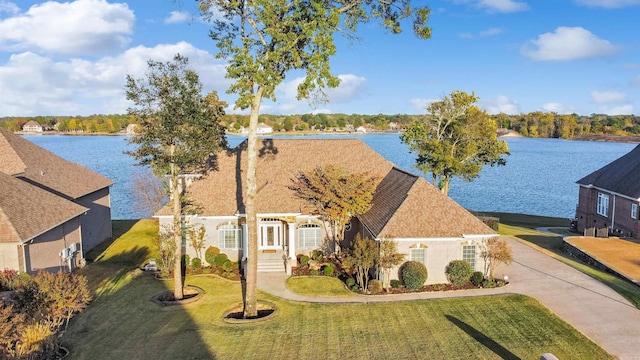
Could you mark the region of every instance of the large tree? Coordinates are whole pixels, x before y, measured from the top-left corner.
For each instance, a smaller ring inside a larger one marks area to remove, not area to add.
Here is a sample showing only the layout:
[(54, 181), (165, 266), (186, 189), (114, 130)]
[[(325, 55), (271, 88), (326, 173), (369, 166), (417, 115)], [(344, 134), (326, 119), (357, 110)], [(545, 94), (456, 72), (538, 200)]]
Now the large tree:
[(205, 97), (202, 93), (203, 89), (197, 73), (188, 67), (188, 59), (178, 54), (169, 62), (148, 61), (148, 70), (144, 79), (136, 79), (127, 74), (126, 97), (135, 105), (127, 110), (134, 117), (141, 130), (128, 140), (137, 148), (127, 153), (137, 159), (139, 165), (150, 165), (154, 173), (169, 175), (169, 188), (173, 219), (172, 234), (176, 250), (174, 265), (174, 298), (183, 299), (183, 286), (181, 266), (182, 240), (183, 193), (185, 189), (180, 182), (180, 174), (203, 172), (211, 169), (214, 164), (215, 154), (222, 148), (226, 148), (226, 139), (223, 127), (220, 124), (227, 104), (219, 100), (215, 92), (211, 92)]
[(401, 137), (402, 141), (409, 145), (410, 150), (417, 153), (416, 167), (426, 173), (431, 172), (433, 185), (438, 187), (443, 193), (448, 194), (451, 178), (455, 176), (470, 181), (478, 176), (483, 166), (506, 165), (506, 160), (502, 157), (509, 154), (507, 143), (497, 138), (497, 126), (495, 121), (483, 110), (474, 105), (479, 99), (473, 92), (469, 94), (463, 91), (455, 90), (450, 95), (430, 104), (427, 109), (430, 114), (410, 124)]
[(344, 239), (345, 225), (354, 217), (366, 213), (372, 206), (371, 202), (376, 186), (378, 178), (367, 173), (352, 173), (339, 166), (333, 165), (327, 165), (297, 173), (288, 188), (294, 192), (295, 196), (303, 200), (312, 208), (314, 213), (318, 214), (325, 224), (325, 228), (331, 236), (335, 250), (340, 250), (340, 244)]
[(338, 31), (353, 37), (359, 24), (374, 19), (380, 20), (382, 25), (394, 34), (401, 33), (401, 21), (412, 18), (414, 34), (424, 39), (431, 37), (431, 29), (426, 25), (430, 11), (428, 7), (411, 7), (411, 0), (250, 0), (199, 0), (200, 9), (213, 25), (210, 35), (218, 48), (218, 57), (228, 60), (227, 77), (235, 80), (227, 92), (239, 95), (235, 105), (241, 109), (251, 108), (247, 155), (247, 188), (245, 205), (248, 231), (248, 250), (245, 305), (244, 312), (245, 317), (257, 316), (257, 216), (255, 211), (257, 147), (257, 128), (260, 106), (264, 97), (275, 101), (275, 88), (283, 82), (288, 72), (295, 70), (304, 70), (305, 78), (298, 87), (298, 97), (325, 100), (324, 89), (339, 86), (339, 79), (331, 74), (329, 60), (337, 52), (333, 37)]

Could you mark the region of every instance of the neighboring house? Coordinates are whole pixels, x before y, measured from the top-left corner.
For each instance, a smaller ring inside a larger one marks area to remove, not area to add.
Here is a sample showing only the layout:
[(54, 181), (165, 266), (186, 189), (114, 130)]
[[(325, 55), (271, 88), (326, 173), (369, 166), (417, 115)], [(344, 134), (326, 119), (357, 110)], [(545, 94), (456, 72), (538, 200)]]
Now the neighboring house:
[[(273, 128), (263, 123), (259, 123), (256, 129), (256, 133), (259, 135), (268, 134), (273, 132)], [(248, 134), (249, 130), (249, 128), (242, 127), (242, 134)]]
[[(497, 234), (481, 221), (420, 177), (398, 169), (359, 139), (262, 139), (258, 147), (257, 187), (256, 206), (258, 218), (258, 254), (259, 271), (290, 271), (295, 264), (297, 254), (309, 254), (316, 248), (334, 248), (326, 239), (323, 224), (303, 200), (298, 199), (288, 187), (298, 172), (330, 164), (341, 166), (352, 172), (367, 172), (378, 177), (378, 183), (371, 210), (363, 216), (353, 219), (345, 237), (348, 243), (357, 232), (375, 239), (392, 238), (397, 241), (400, 252), (407, 254), (406, 259), (424, 262), (429, 271), (428, 283), (445, 283), (445, 267), (453, 259), (464, 259), (473, 264), (476, 270), (482, 270), (479, 257), (481, 241)], [(246, 140), (237, 147), (217, 158), (218, 170), (211, 172), (188, 188), (189, 197), (201, 205), (199, 213), (185, 217), (187, 226), (205, 226), (205, 247), (216, 246), (235, 262), (253, 254), (247, 254), (247, 235), (245, 205), (246, 187), (245, 180), (247, 157)], [(161, 231), (172, 225), (171, 208), (166, 206), (156, 215), (160, 220)], [(196, 254), (190, 245), (186, 245), (186, 251), (192, 257)]]
[[(69, 229), (67, 221), (78, 222), (78, 238), (74, 233), (72, 241), (65, 240), (66, 244), (81, 243), (80, 250), (86, 252), (111, 236), (111, 220), (109, 187), (113, 184), (111, 180), (84, 167), (66, 160), (5, 129), (0, 129), (0, 173), (19, 181), (4, 182), (10, 186), (2, 190), (9, 193), (19, 184), (27, 184), (58, 198), (58, 202), (40, 200), (42, 192), (23, 191), (25, 205), (34, 200), (34, 204), (41, 203), (42, 207), (37, 211), (28, 207), (23, 209), (9, 204), (0, 209), (3, 213), (0, 223), (5, 235), (9, 233), (7, 229), (14, 228), (11, 232), (12, 236), (0, 238), (0, 242), (14, 242), (17, 235), (24, 244), (36, 243), (34, 236), (39, 234), (24, 229), (18, 222), (33, 222), (47, 214), (43, 220), (47, 220), (57, 212), (62, 212), (61, 203), (71, 202), (84, 209), (79, 217), (70, 217), (74, 211), (63, 212), (65, 219), (56, 225), (65, 225), (64, 233)], [(39, 259), (21, 259), (19, 271), (34, 271), (42, 267), (28, 267), (29, 264), (40, 264)], [(47, 247), (47, 253), (40, 251), (31, 256), (51, 256), (51, 250), (58, 256), (63, 249), (55, 250)], [(0, 268), (4, 267), (1, 262), (14, 255), (5, 253), (6, 247), (3, 247), (0, 256)], [(47, 225), (52, 225), (55, 221), (45, 221), (38, 229), (44, 231)], [(15, 264), (12, 259), (11, 264)]]
[(358, 126), (360, 127), (356, 128), (356, 132), (363, 133), (367, 134), (367, 129), (363, 126)]
[(606, 236), (610, 234), (623, 237), (640, 238), (640, 228), (638, 207), (640, 203), (640, 144), (631, 151), (614, 161), (577, 181), (579, 185), (579, 197), (576, 212), (576, 229), (586, 235)]
[(136, 134), (137, 130), (137, 124), (133, 123), (128, 125), (127, 126), (125, 131), (126, 135), (127, 135), (131, 136)]
[(44, 129), (43, 125), (42, 125), (37, 122), (33, 120), (26, 122), (26, 124), (21, 129), (25, 132), (42, 132), (45, 130)]

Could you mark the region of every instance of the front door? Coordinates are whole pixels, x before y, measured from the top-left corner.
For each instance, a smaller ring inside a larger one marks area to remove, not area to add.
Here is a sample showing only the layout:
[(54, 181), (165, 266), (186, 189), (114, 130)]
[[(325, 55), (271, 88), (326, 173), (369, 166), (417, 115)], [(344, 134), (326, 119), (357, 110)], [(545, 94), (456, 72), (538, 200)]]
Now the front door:
[(260, 235), (260, 249), (265, 250), (275, 250), (282, 249), (282, 244), (283, 232), (281, 223), (261, 223), (260, 226)]

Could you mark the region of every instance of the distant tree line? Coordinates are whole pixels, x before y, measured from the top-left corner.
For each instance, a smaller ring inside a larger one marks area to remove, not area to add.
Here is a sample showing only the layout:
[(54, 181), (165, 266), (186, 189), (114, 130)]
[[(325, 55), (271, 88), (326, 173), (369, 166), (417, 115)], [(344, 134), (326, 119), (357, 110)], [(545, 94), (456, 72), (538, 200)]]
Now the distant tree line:
[[(576, 137), (594, 135), (640, 136), (640, 116), (630, 115), (614, 115), (594, 114), (588, 115), (545, 113), (538, 111), (525, 114), (509, 115), (502, 113), (490, 116), (497, 122), (499, 128), (513, 130), (526, 137), (571, 139)], [(260, 122), (272, 127), (275, 132), (306, 131), (354, 131), (362, 125), (370, 131), (404, 130), (415, 120), (423, 118), (430, 115), (395, 115), (321, 114), (285, 115), (260, 115)], [(68, 133), (105, 133), (112, 134), (122, 132), (135, 121), (129, 116), (117, 114), (107, 115), (100, 114), (87, 116), (57, 116), (11, 117), (0, 118), (0, 126), (13, 131), (21, 131), (23, 125), (29, 121), (33, 120), (51, 129)], [(249, 115), (226, 114), (221, 123), (230, 133), (238, 133), (249, 126)]]

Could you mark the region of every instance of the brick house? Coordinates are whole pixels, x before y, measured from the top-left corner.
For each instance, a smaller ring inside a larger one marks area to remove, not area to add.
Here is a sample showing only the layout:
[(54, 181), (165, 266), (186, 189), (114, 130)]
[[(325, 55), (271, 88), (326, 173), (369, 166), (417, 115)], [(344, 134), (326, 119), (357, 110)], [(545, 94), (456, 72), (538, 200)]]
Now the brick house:
[(72, 268), (83, 259), (84, 253), (111, 236), (111, 220), (109, 187), (113, 184), (111, 180), (84, 167), (66, 160), (5, 129), (0, 129), (0, 171), (2, 183), (0, 187), (0, 268), (12, 269), (28, 272), (34, 272), (40, 269), (53, 270), (64, 268)]
[(640, 201), (640, 144), (628, 153), (577, 181), (579, 188), (579, 197), (576, 212), (576, 229), (586, 235), (603, 237), (611, 234), (615, 236), (634, 238), (640, 238), (640, 229), (638, 219), (638, 208)]
[[(462, 259), (471, 263), (476, 270), (482, 271), (479, 255), (481, 241), (497, 234), (480, 220), (431, 185), (423, 178), (399, 169), (360, 140), (356, 139), (264, 139), (259, 147), (256, 206), (258, 221), (258, 271), (277, 271), (290, 273), (298, 254), (309, 254), (315, 249), (332, 249), (333, 245), (328, 242), (322, 221), (302, 200), (298, 199), (288, 187), (297, 172), (331, 164), (341, 166), (352, 172), (366, 172), (379, 178), (371, 210), (363, 216), (352, 220), (345, 237), (346, 243), (358, 233), (377, 240), (392, 238), (397, 241), (399, 252), (406, 254), (406, 260), (422, 261), (430, 271), (427, 283), (446, 283), (445, 267), (451, 260)], [(235, 148), (217, 158), (217, 171), (211, 172), (188, 187), (189, 196), (201, 206), (198, 214), (185, 217), (188, 226), (205, 226), (205, 247), (215, 246), (235, 261), (248, 257), (246, 219), (244, 200), (246, 192), (245, 178), (247, 157), (246, 140)], [(160, 231), (172, 225), (171, 209), (166, 207), (156, 214), (160, 221)], [(194, 258), (196, 252), (189, 244), (185, 244), (185, 252)]]

